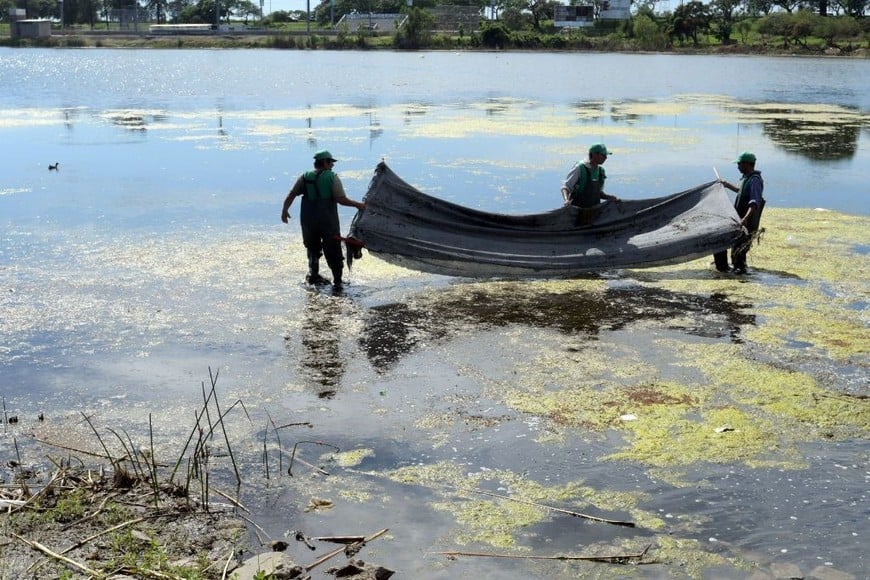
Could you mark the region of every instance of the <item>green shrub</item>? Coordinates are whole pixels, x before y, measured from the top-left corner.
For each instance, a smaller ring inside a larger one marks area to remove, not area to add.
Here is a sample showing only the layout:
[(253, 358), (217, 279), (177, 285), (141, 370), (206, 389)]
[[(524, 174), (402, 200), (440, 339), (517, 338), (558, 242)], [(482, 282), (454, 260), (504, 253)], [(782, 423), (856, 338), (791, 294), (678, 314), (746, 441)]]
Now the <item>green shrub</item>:
[(661, 50), (667, 47), (668, 43), (668, 39), (654, 20), (645, 14), (641, 14), (633, 20), (632, 32), (636, 43), (639, 49), (644, 50)]
[(502, 49), (510, 47), (511, 33), (504, 25), (499, 22), (489, 22), (481, 25), (480, 38), (480, 43), (483, 47), (495, 49)]

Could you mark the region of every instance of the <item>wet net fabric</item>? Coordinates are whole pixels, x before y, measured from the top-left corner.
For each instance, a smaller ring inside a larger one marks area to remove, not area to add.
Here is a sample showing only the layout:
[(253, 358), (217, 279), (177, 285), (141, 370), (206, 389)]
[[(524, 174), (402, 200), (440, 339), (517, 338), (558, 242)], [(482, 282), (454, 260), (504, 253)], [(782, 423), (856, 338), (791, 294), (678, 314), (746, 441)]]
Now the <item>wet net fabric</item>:
[(356, 215), (351, 225), (350, 236), (361, 241), (369, 252), (386, 261), (408, 268), (436, 274), (475, 278), (525, 278), (567, 277), (622, 268), (644, 268), (688, 261), (729, 248), (743, 233), (738, 217), (722, 185), (712, 182), (680, 193), (658, 198), (604, 203), (593, 211), (564, 207), (540, 214), (510, 215), (482, 212), (427, 195), (405, 182), (384, 163), (379, 163), (365, 196), (366, 209)]

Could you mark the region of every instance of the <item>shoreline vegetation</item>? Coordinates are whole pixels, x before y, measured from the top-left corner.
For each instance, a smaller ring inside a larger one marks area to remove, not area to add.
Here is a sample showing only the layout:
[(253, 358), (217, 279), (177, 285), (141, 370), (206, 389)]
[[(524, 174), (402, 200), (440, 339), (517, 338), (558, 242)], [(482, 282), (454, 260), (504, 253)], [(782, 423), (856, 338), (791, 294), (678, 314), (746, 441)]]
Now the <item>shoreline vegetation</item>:
[[(3, 436), (13, 435), (14, 457), (6, 460), (0, 475), (0, 580), (27, 578), (156, 578), (172, 580), (261, 580), (283, 578), (310, 579), (313, 569), (331, 564), (327, 573), (354, 580), (387, 580), (394, 572), (387, 568), (358, 559), (365, 546), (388, 533), (388, 529), (348, 536), (307, 537), (301, 530), (286, 539), (302, 543), (311, 551), (307, 564), (294, 562), (289, 541), (270, 538), (241, 501), (242, 475), (226, 424), (242, 413), (248, 418), (243, 401), (222, 407), (216, 392), (217, 375), (210, 370), (210, 388), (203, 383), (203, 406), (197, 412), (187, 440), (176, 457), (156, 452), (164, 446), (163, 438), (153, 430), (152, 415), (148, 415), (148, 432), (133, 434), (121, 429), (96, 425), (86, 413), (80, 413), (91, 434), (78, 432), (67, 421), (57, 424), (39, 414), (38, 422), (21, 432), (19, 417), (7, 414), (5, 398), (0, 421)], [(271, 433), (280, 448), (264, 439), (262, 460), (267, 479), (280, 477), (285, 453), (280, 444), (279, 429), (308, 425), (304, 423), (274, 426)], [(287, 472), (292, 475), (292, 460), (316, 468), (294, 454)]]
[(40, 38), (11, 38), (8, 23), (0, 23), (0, 46), (26, 48), (118, 48), (356, 50), (410, 50), (593, 52), (794, 56), (870, 57), (870, 27), (867, 20), (843, 16), (825, 17), (810, 13), (798, 12), (735, 20), (723, 30), (723, 24), (714, 22), (703, 28), (688, 30), (675, 30), (666, 17), (640, 13), (630, 20), (577, 29), (558, 29), (550, 24), (537, 27), (516, 27), (502, 21), (486, 21), (473, 31), (429, 29), (424, 15), (393, 32), (381, 32), (360, 28), (352, 32), (346, 25), (333, 27), (324, 22), (308, 28), (304, 23), (274, 23), (267, 20), (259, 27), (229, 26), (197, 33), (171, 32), (152, 32), (148, 24), (140, 24), (140, 30), (117, 30), (110, 24), (61, 26), (54, 23), (51, 36)]
[[(132, 34), (96, 35), (85, 33), (54, 35), (46, 39), (0, 39), (0, 46), (19, 48), (92, 48), (123, 49), (276, 49), (299, 50), (402, 50), (388, 43), (364, 41), (349, 44), (329, 35), (314, 34), (309, 35), (219, 33), (207, 36), (176, 34), (170, 35)], [(414, 51), (445, 50), (480, 52), (568, 52), (601, 53), (616, 52), (700, 55), (790, 56), (870, 58), (870, 46), (848, 49), (832, 48), (821, 50), (802, 47), (780, 48), (756, 45), (720, 45), (672, 47), (652, 50), (611, 42), (592, 42), (582, 46), (560, 47), (493, 47), (466, 45), (419, 47)]]

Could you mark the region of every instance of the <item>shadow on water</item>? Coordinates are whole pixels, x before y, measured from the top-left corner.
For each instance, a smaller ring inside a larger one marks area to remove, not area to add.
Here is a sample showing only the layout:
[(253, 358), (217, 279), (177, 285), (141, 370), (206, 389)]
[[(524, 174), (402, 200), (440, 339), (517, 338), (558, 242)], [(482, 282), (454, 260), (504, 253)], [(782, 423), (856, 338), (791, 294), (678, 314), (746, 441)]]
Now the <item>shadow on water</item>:
[(567, 334), (584, 334), (594, 339), (602, 330), (613, 331), (641, 321), (666, 321), (669, 329), (704, 338), (726, 338), (739, 343), (741, 326), (755, 324), (755, 315), (747, 313), (749, 305), (735, 302), (726, 294), (697, 295), (631, 285), (606, 289), (602, 292), (580, 290), (567, 292), (550, 290), (531, 284), (468, 285), (457, 291), (447, 291), (400, 303), (385, 304), (371, 308), (367, 317), (360, 342), (374, 368), (384, 373), (421, 345), (457, 335), (470, 323), (478, 328), (520, 325), (551, 329)]

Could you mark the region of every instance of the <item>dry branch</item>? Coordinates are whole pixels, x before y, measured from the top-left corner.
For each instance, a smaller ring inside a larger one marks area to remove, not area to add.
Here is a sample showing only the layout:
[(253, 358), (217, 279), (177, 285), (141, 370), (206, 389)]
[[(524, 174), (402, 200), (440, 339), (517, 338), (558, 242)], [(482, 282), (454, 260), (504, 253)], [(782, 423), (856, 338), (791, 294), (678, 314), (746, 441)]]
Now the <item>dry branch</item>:
[(12, 536), (27, 545), (37, 550), (42, 552), (50, 557), (60, 561), (80, 571), (90, 575), (95, 578), (103, 578), (104, 575), (76, 561), (66, 557), (51, 550), (38, 542), (34, 541), (28, 540), (14, 533), (11, 533)]
[(349, 550), (355, 547), (360, 547), (373, 540), (385, 534), (389, 528), (385, 528), (365, 538), (362, 542), (357, 542), (348, 546), (337, 548), (314, 561), (304, 567), (306, 571), (310, 571), (324, 562), (341, 553), (347, 550)]
[(450, 557), (462, 556), (503, 558), (531, 560), (585, 561), (618, 564), (639, 564), (650, 548), (649, 544), (643, 551), (637, 554), (632, 554), (609, 556), (572, 556), (564, 555), (548, 556), (526, 555), (495, 553), (452, 551), (434, 552), (434, 554)]
[(549, 510), (567, 514), (571, 516), (620, 526), (632, 527), (637, 525), (633, 522), (607, 519), (557, 507), (543, 504), (524, 499), (507, 496), (491, 492), (481, 490), (461, 488), (455, 488), (461, 491), (465, 491), (485, 495), (538, 507)]
[(312, 537), (308, 539), (315, 541), (330, 542), (332, 543), (349, 544), (365, 541), (365, 537), (357, 535), (350, 535), (346, 536), (330, 536)]

